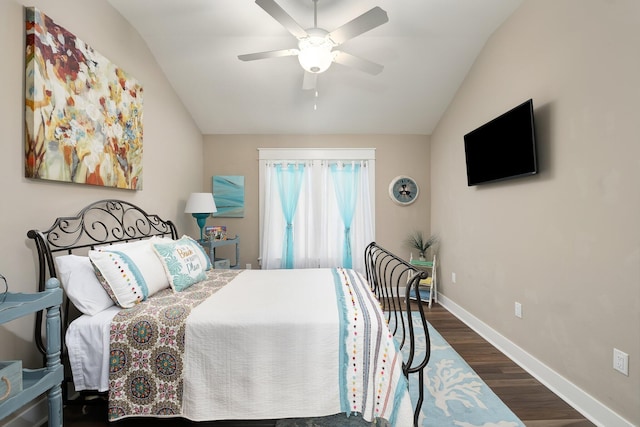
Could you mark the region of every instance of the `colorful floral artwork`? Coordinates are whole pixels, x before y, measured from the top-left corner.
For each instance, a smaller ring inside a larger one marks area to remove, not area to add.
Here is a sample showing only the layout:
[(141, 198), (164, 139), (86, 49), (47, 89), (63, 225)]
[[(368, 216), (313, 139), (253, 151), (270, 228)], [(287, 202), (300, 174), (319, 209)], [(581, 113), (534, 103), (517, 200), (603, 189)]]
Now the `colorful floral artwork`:
[(74, 35), (37, 9), (26, 8), (25, 176), (31, 178), (142, 190), (143, 116), (143, 88), (138, 82)]

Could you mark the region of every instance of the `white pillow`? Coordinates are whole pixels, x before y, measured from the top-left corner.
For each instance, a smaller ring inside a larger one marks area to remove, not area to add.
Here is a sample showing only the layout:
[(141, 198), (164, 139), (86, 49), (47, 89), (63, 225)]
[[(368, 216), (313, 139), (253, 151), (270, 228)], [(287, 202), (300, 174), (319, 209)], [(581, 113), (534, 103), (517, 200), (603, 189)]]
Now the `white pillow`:
[(98, 276), (106, 290), (111, 294), (118, 306), (125, 308), (129, 308), (163, 289), (169, 288), (169, 283), (164, 268), (152, 248), (150, 239), (136, 242), (119, 245), (106, 246), (97, 250), (89, 250), (89, 256)]
[(63, 255), (55, 257), (55, 261), (58, 275), (67, 296), (72, 303), (83, 313), (89, 315), (94, 315), (114, 305), (114, 303), (102, 286), (96, 275), (93, 267), (89, 258), (85, 256), (71, 255)]
[(151, 248), (149, 245), (152, 240), (158, 239), (164, 241), (173, 241), (171, 238), (158, 236), (152, 236), (150, 239), (134, 240), (126, 242), (107, 244), (95, 247), (95, 250), (129, 250), (135, 247), (139, 247), (141, 246)]
[(179, 292), (184, 290), (192, 285), (205, 279), (207, 267), (210, 267), (210, 262), (201, 246), (191, 238), (187, 236), (183, 236), (182, 238), (176, 241), (168, 242), (160, 242), (156, 241), (152, 245), (159, 259), (163, 265), (171, 287), (174, 291)]

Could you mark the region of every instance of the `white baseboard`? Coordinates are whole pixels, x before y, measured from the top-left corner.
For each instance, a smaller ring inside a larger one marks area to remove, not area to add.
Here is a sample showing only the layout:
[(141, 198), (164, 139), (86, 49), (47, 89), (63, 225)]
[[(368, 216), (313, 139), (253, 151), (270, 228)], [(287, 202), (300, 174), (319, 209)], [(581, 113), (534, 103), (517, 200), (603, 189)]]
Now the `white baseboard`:
[[(48, 402), (45, 395), (40, 398), (35, 400), (21, 408), (19, 411), (1, 421), (0, 420), (0, 425), (7, 427), (32, 427), (45, 425), (48, 420)], [(5, 422), (7, 424), (1, 424)]]
[(635, 427), (629, 422), (559, 374), (493, 329), (447, 297), (439, 294), (438, 301), (441, 305), (524, 369), (535, 378), (592, 422), (598, 426), (607, 427)]

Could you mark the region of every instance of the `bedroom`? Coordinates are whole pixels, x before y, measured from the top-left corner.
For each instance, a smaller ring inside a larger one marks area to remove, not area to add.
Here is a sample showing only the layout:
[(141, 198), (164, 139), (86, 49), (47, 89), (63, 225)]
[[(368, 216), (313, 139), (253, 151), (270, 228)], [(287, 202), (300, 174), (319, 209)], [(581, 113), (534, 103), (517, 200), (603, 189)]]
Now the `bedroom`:
[[(607, 425), (623, 425), (621, 419), (640, 425), (640, 379), (636, 367), (640, 346), (640, 226), (640, 200), (636, 186), (639, 161), (637, 106), (640, 60), (635, 53), (639, 41), (637, 1), (525, 1), (516, 13), (492, 36), (432, 135), (346, 135), (340, 136), (202, 135), (162, 74), (146, 46), (128, 24), (104, 0), (81, 6), (75, 1), (4, 1), (0, 5), (3, 27), (1, 43), (5, 65), (0, 70), (5, 89), (0, 105), (6, 152), (2, 157), (3, 189), (1, 272), (8, 278), (12, 291), (31, 292), (35, 281), (34, 252), (24, 233), (69, 210), (74, 211), (95, 199), (118, 196), (175, 220), (179, 229), (191, 235), (197, 232), (191, 218), (182, 212), (187, 195), (195, 189), (207, 189), (213, 174), (243, 174), (249, 182), (256, 182), (256, 147), (267, 146), (348, 146), (377, 148), (378, 241), (399, 252), (409, 222), (442, 235), (442, 294), (465, 314), (505, 339), (507, 343), (539, 363), (541, 374), (559, 374), (557, 387)], [(41, 7), (145, 83), (145, 191), (133, 193), (93, 187), (39, 182), (23, 178), (23, 9), (25, 5)], [(541, 174), (531, 179), (479, 189), (466, 188), (461, 138), (465, 132), (528, 96), (534, 98), (541, 139)], [(32, 325), (26, 320), (0, 329), (0, 359), (20, 357), (33, 363), (38, 359), (32, 347)], [(399, 210), (387, 203), (386, 186), (390, 178), (403, 173), (412, 174), (426, 190), (410, 210)], [(623, 376), (611, 368), (613, 347), (630, 354), (630, 376)], [(257, 245), (243, 236), (242, 264), (257, 261)], [(227, 226), (257, 237), (257, 220), (247, 217), (242, 225), (227, 221)], [(256, 211), (256, 187), (247, 186), (247, 212)], [(523, 320), (513, 317), (514, 300), (523, 303)], [(507, 79), (500, 71), (506, 69), (518, 69), (518, 79)], [(394, 157), (398, 147), (413, 154), (407, 158)], [(382, 223), (381, 219), (406, 215), (396, 222)], [(180, 157), (169, 155), (179, 142)]]

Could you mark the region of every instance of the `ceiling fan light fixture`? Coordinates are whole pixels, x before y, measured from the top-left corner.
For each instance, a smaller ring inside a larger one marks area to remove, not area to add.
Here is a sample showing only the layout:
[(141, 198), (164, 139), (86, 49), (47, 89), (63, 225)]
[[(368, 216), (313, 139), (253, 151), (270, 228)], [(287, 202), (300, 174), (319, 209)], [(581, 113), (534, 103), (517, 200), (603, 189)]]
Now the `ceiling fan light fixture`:
[(299, 47), (298, 60), (303, 69), (312, 73), (321, 73), (325, 71), (329, 68), (335, 57), (335, 53), (331, 51), (333, 47), (332, 43), (327, 37), (309, 36), (299, 41)]

